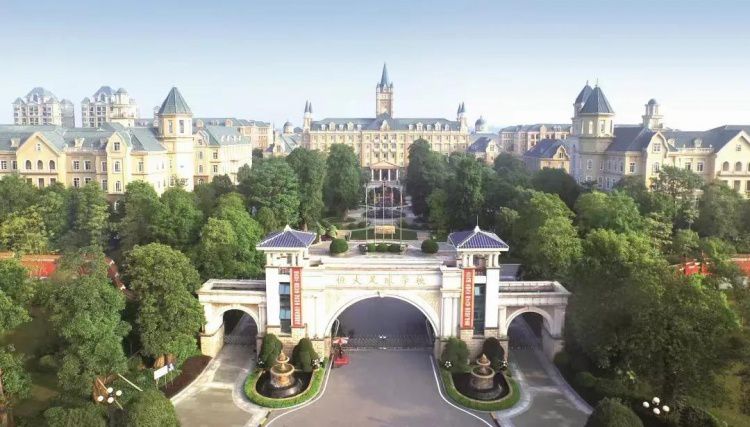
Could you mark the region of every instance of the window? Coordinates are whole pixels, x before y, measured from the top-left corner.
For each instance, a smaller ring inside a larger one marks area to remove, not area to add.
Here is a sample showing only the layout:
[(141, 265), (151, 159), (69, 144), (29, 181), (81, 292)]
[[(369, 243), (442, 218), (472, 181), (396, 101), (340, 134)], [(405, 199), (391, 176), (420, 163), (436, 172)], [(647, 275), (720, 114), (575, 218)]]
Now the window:
[(684, 168), (689, 171), (693, 170), (692, 169), (692, 163), (690, 162), (686, 162)]
[(588, 132), (589, 134), (593, 134), (593, 121), (589, 121), (588, 124)]
[(185, 132), (185, 124), (184, 120), (179, 120), (179, 132), (182, 134), (186, 133)]
[(36, 151), (39, 152), (40, 152), (42, 147), (41, 144), (42, 143), (37, 143), (36, 146)]
[(281, 331), (285, 333), (291, 333), (291, 316), (290, 293), (290, 287), (289, 283), (279, 283), (279, 308), (280, 306), (279, 317), (280, 321)]
[(722, 171), (728, 172), (730, 167), (729, 162), (725, 161), (722, 165)]
[(741, 162), (736, 162), (735, 167), (735, 172), (742, 172), (743, 168), (743, 166)]
[(114, 151), (120, 151), (120, 142), (114, 142), (113, 147)]
[(38, 160), (40, 161), (37, 161), (37, 170), (43, 170), (44, 168), (44, 162), (42, 160)]
[(591, 170), (593, 166), (593, 163), (591, 159), (590, 159), (588, 160), (587, 161), (587, 170)]
[(657, 144), (654, 145), (652, 151), (656, 153), (657, 152), (661, 152), (661, 145), (657, 143)]
[(73, 162), (73, 169), (76, 170), (80, 170), (80, 161), (76, 160), (74, 161)]
[(170, 120), (168, 122), (168, 131), (169, 133), (173, 133), (174, 132), (173, 127), (173, 122), (174, 121)]
[(696, 166), (696, 171), (699, 172), (703, 172), (704, 168), (704, 163), (702, 162), (698, 162)]
[(8, 164), (7, 160), (4, 160), (0, 161), (0, 169), (5, 170), (7, 170), (8, 166)]
[(203, 158), (203, 153), (204, 152), (200, 151), (198, 153), (198, 158), (202, 160)]
[(45, 184), (44, 178), (38, 178), (38, 187), (40, 188), (44, 188)]
[(49, 182), (51, 186), (52, 185), (56, 183), (56, 178), (50, 178)]
[(203, 173), (203, 165), (199, 165), (199, 173)]
[(473, 315), (474, 319), (474, 335), (484, 335), (485, 317), (486, 289), (486, 284), (474, 284), (474, 311)]
[(213, 158), (214, 160), (218, 160), (218, 151), (214, 151), (213, 154)]
[(629, 165), (629, 169), (628, 169), (630, 173), (635, 173), (636, 169), (636, 165), (635, 162), (630, 162)]
[(749, 192), (750, 192), (750, 180), (748, 181), (746, 181), (746, 190), (744, 191)]
[(143, 172), (144, 168), (144, 164), (143, 161), (139, 161), (138, 164), (138, 172)]
[(115, 191), (117, 192), (121, 192), (122, 190), (122, 186), (120, 181), (116, 181), (115, 187)]
[(737, 144), (735, 148), (736, 151), (739, 152), (743, 149), (742, 148), (741, 144)]
[(741, 181), (737, 180), (734, 180), (733, 185), (734, 190), (739, 192), (741, 188)]
[(25, 166), (26, 170), (31, 170), (32, 168), (32, 164), (30, 160), (28, 160), (25, 162)]
[(658, 162), (654, 162), (652, 166), (652, 172), (657, 173), (660, 171), (660, 164)]
[(103, 191), (108, 192), (108, 183), (107, 179), (103, 179), (101, 182), (101, 187)]
[(603, 134), (605, 133), (605, 121), (600, 121), (600, 133)]
[(49, 163), (49, 167), (50, 171), (55, 171), (56, 169), (56, 164), (54, 160), (50, 160)]
[(85, 161), (84, 162), (84, 170), (88, 171), (92, 170), (92, 165), (91, 161), (87, 160)]
[(86, 184), (90, 183), (92, 179), (89, 177), (85, 177), (84, 179), (84, 183)]
[(102, 172), (106, 172), (107, 170), (107, 163), (106, 161), (102, 161), (101, 164), (101, 170)]
[(121, 166), (120, 161), (115, 161), (114, 166), (114, 172), (120, 172), (121, 168)]
[(80, 186), (80, 178), (77, 178), (77, 177), (73, 179), (73, 185), (75, 188), (79, 188)]
[(15, 160), (11, 161), (12, 170), (16, 170), (18, 168), (17, 163), (17, 162), (18, 161)]
[(213, 173), (218, 173), (218, 165), (212, 165), (212, 169)]

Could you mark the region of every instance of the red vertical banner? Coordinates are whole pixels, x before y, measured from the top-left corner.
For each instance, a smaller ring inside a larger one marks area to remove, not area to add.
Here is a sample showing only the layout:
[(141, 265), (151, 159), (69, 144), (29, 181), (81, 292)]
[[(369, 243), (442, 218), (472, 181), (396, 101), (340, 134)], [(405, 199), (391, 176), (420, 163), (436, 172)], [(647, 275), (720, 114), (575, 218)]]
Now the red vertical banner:
[(474, 301), (474, 268), (463, 268), (462, 281), (461, 306), (461, 329), (473, 329)]
[(291, 274), (290, 298), (291, 304), (291, 327), (303, 327), (302, 316), (302, 301), (301, 278), (301, 267), (291, 267)]

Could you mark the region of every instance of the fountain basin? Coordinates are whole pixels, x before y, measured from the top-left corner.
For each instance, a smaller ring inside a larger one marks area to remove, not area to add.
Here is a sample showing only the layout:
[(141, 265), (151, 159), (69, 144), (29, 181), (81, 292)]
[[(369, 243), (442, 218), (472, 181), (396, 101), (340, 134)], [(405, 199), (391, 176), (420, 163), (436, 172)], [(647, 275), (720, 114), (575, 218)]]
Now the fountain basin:
[(264, 396), (272, 398), (286, 398), (294, 396), (306, 390), (312, 377), (312, 373), (295, 372), (290, 376), (288, 378), (289, 382), (281, 387), (272, 385), (272, 377), (269, 371), (265, 371), (258, 379), (256, 383), (256, 391)]
[(489, 401), (501, 399), (509, 394), (510, 388), (503, 373), (499, 372), (491, 376), (491, 387), (482, 389), (478, 389), (472, 386), (472, 380), (476, 377), (470, 373), (465, 373), (451, 374), (456, 389), (463, 395), (476, 400), (485, 401)]

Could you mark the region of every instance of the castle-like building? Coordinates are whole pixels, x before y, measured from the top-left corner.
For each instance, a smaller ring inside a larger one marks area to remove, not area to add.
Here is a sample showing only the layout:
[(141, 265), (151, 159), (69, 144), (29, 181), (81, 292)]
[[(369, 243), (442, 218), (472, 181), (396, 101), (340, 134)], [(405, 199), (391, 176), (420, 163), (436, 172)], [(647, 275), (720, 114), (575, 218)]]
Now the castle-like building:
[(119, 123), (127, 127), (131, 127), (135, 125), (135, 120), (139, 118), (139, 109), (135, 99), (131, 98), (126, 90), (123, 87), (115, 91), (109, 86), (103, 86), (95, 92), (91, 98), (87, 97), (82, 100), (81, 107), (82, 126), (95, 128), (107, 123)]
[(305, 148), (327, 151), (332, 144), (341, 143), (350, 145), (360, 160), (361, 167), (369, 169), (372, 180), (395, 180), (400, 178), (400, 169), (407, 167), (409, 147), (415, 140), (422, 139), (428, 141), (433, 150), (447, 155), (454, 152), (466, 152), (471, 143), (485, 135), (470, 132), (465, 106), (461, 103), (458, 108), (456, 120), (450, 120), (443, 118), (396, 118), (394, 114), (395, 91), (393, 82), (389, 78), (387, 66), (384, 65), (379, 83), (375, 86), (375, 117), (365, 118), (327, 118), (320, 120), (314, 120), (312, 103), (306, 102), (304, 111), (301, 143)]
[(56, 123), (0, 125), (0, 176), (17, 173), (40, 188), (59, 182), (67, 186), (79, 187), (94, 181), (106, 192), (114, 197), (123, 193), (128, 182), (139, 180), (150, 182), (158, 193), (178, 184), (191, 191), (198, 184), (210, 182), (215, 176), (227, 174), (236, 183), (238, 169), (244, 165), (251, 165), (253, 144), (240, 127), (231, 120), (195, 119), (191, 110), (177, 88), (172, 88), (158, 110), (156, 119), (129, 126), (130, 117), (125, 122), (101, 122), (101, 117), (94, 117), (96, 126), (77, 127), (60, 125)]
[(19, 125), (53, 125), (74, 127), (74, 108), (72, 102), (66, 99), (59, 100), (53, 93), (42, 87), (35, 87), (23, 98), (18, 98), (12, 103), (14, 124)]
[(601, 189), (610, 190), (622, 177), (633, 175), (641, 177), (646, 186), (650, 186), (662, 167), (666, 165), (687, 169), (699, 174), (705, 181), (718, 180), (744, 195), (750, 195), (750, 125), (726, 125), (703, 131), (681, 131), (665, 127), (658, 102), (652, 98), (645, 105), (645, 111), (640, 124), (628, 125), (615, 125), (615, 112), (601, 88), (597, 85), (593, 88), (587, 83), (574, 101), (571, 134), (564, 142), (571, 159), (571, 173), (579, 183), (590, 183)]

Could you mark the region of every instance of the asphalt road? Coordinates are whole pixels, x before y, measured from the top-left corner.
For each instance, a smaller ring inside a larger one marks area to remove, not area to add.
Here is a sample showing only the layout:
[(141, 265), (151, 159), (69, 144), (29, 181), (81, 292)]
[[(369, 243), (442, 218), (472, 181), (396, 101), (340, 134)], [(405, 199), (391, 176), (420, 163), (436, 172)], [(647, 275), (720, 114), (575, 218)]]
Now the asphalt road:
[(435, 427), (439, 426), (454, 427), (494, 426), (485, 415), (487, 421), (483, 421), (450, 405), (439, 394), (429, 352), (419, 351), (371, 350), (350, 353), (351, 361), (350, 365), (332, 370), (325, 393), (315, 402), (299, 409), (273, 415), (267, 427), (296, 427), (301, 426), (318, 427)]

